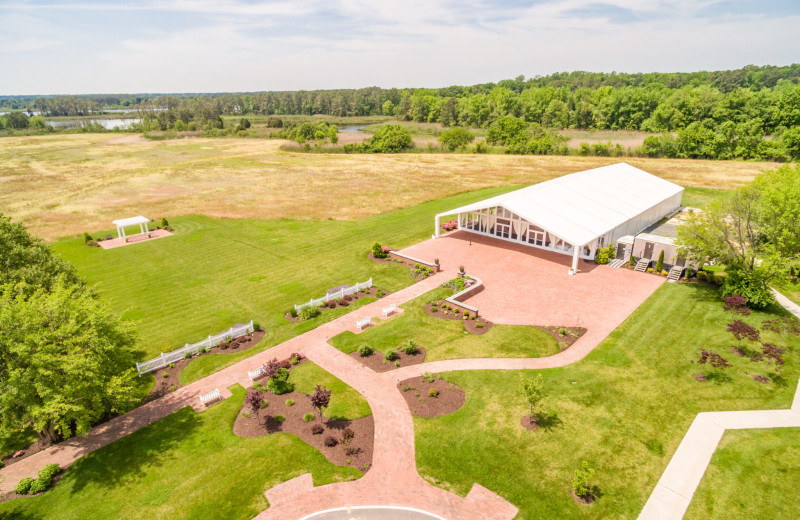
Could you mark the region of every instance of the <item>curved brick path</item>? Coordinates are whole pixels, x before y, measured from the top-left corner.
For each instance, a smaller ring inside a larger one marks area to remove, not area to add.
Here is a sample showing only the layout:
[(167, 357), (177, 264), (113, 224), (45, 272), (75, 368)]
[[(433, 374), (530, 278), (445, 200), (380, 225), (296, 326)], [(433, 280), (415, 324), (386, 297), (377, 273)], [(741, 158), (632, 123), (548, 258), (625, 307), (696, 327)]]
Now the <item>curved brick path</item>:
[[(275, 357), (284, 358), (298, 351), (364, 395), (372, 409), (375, 427), (373, 466), (365, 476), (355, 481), (314, 487), (309, 473), (269, 489), (265, 494), (271, 507), (257, 516), (257, 520), (278, 519), (296, 519), (313, 512), (332, 508), (365, 505), (387, 505), (419, 508), (453, 520), (509, 520), (515, 516), (518, 508), (478, 484), (463, 498), (430, 484), (420, 477), (416, 469), (413, 420), (405, 401), (395, 385), (401, 380), (430, 372), (464, 370), (553, 368), (568, 365), (585, 357), (606, 335), (608, 326), (613, 330), (640, 302), (621, 310), (612, 308), (600, 330), (591, 330), (565, 351), (547, 358), (503, 359), (486, 358), (439, 361), (410, 366), (378, 374), (326, 343), (330, 338), (346, 330), (355, 331), (354, 322), (362, 317), (380, 317), (382, 308), (392, 303), (400, 305), (437, 287), (452, 276), (442, 272), (233, 365), (97, 427), (84, 438), (73, 438), (1, 470), (0, 492), (9, 491), (20, 478), (36, 474), (41, 467), (52, 462), (67, 466), (79, 458), (188, 405), (200, 411), (198, 396), (218, 387), (225, 398), (231, 395), (228, 386), (237, 383), (245, 387), (252, 385), (246, 373)], [(647, 279), (636, 300), (644, 300), (660, 284)], [(529, 316), (537, 317), (536, 309), (529, 308)], [(570, 278), (582, 282), (580, 276)]]

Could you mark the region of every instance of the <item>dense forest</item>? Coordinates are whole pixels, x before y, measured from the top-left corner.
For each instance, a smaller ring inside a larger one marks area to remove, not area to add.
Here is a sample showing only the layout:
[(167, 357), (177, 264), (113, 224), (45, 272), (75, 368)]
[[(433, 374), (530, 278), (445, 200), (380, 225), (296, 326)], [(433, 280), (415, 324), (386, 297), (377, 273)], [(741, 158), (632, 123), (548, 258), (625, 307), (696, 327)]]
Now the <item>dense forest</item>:
[[(384, 89), (376, 87), (345, 90), (206, 94), (70, 96), (0, 98), (0, 106), (25, 104), (25, 108), (38, 111), (47, 116), (92, 114), (110, 107), (129, 107), (137, 109), (146, 129), (172, 129), (177, 122), (209, 130), (223, 128), (222, 115), (308, 115), (357, 116), (384, 115), (407, 121), (440, 123), (444, 126), (490, 128), (503, 118), (514, 117), (527, 125), (519, 125), (521, 132), (540, 133), (539, 126), (550, 129), (640, 130), (664, 135), (650, 137), (640, 151), (651, 156), (714, 158), (765, 158), (784, 159), (800, 157), (800, 63), (787, 66), (748, 66), (738, 70), (683, 73), (599, 73), (581, 72), (561, 73), (526, 79), (522, 76), (494, 83), (433, 89)], [(515, 153), (559, 153), (555, 147), (514, 147)]]

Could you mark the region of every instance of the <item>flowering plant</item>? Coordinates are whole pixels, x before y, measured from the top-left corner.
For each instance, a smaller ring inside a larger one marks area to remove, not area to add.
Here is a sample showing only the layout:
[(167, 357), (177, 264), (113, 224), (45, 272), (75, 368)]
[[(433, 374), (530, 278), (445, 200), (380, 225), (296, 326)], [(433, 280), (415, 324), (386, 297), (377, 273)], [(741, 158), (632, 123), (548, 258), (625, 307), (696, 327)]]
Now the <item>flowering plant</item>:
[(449, 221), (444, 223), (440, 226), (446, 231), (451, 231), (458, 228), (458, 224), (457, 220), (451, 220)]

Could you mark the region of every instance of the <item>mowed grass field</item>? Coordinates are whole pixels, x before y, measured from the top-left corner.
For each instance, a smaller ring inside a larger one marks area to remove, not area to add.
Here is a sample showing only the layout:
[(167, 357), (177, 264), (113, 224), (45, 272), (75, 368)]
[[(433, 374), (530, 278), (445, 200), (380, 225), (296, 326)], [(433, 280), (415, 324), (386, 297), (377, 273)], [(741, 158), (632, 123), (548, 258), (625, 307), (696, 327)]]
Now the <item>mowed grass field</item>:
[[(621, 161), (616, 158), (456, 154), (430, 154), (359, 155), (285, 152), (278, 149), (284, 141), (259, 139), (199, 138), (153, 141), (131, 134), (85, 134), (0, 138), (0, 211), (23, 221), (32, 232), (49, 240), (109, 228), (113, 219), (143, 214), (152, 218), (192, 215), (239, 218), (315, 220), (355, 220), (449, 196), (490, 187), (527, 185), (569, 173)], [(766, 162), (680, 160), (624, 158), (628, 163), (685, 186), (725, 189), (746, 183), (761, 171), (778, 165)]]
[[(724, 312), (715, 287), (698, 284), (664, 284), (584, 360), (564, 368), (536, 371), (480, 371), (445, 373), (442, 377), (465, 388), (467, 400), (462, 409), (441, 418), (414, 418), (418, 469), (428, 480), (464, 496), (476, 482), (508, 499), (520, 509), (518, 520), (549, 518), (591, 519), (636, 518), (696, 414), (701, 411), (789, 408), (800, 374), (800, 338), (782, 339), (772, 333), (762, 331), (762, 340), (786, 348), (785, 363), (780, 374), (770, 369), (770, 382), (762, 385), (750, 376), (766, 372), (764, 363), (757, 364), (728, 352), (737, 342), (724, 328), (731, 318)], [(788, 479), (779, 489), (790, 490), (800, 487), (800, 472), (790, 471), (765, 477), (749, 476), (740, 483), (755, 487), (745, 495), (760, 500), (759, 515), (720, 515), (713, 518), (793, 518), (773, 514), (769, 486), (779, 478)], [(546, 397), (542, 405), (542, 427), (535, 431), (524, 430), (519, 422), (528, 409), (518, 392), (520, 376), (534, 377), (540, 372), (545, 379)], [(597, 469), (591, 483), (600, 489), (600, 498), (590, 506), (579, 504), (570, 496), (572, 476), (584, 459)], [(733, 365), (723, 378), (698, 383), (692, 376), (703, 371), (695, 362), (701, 348), (717, 350)], [(738, 494), (734, 472), (728, 471), (710, 483), (709, 502), (721, 491), (713, 483), (725, 481), (725, 494)], [(773, 312), (755, 312), (744, 320), (754, 326), (774, 317)], [(698, 509), (695, 518), (707, 518), (705, 509)], [(796, 456), (791, 454), (782, 467), (789, 467)], [(749, 448), (757, 458), (758, 448), (751, 442)], [(779, 458), (777, 445), (770, 455)], [(755, 511), (755, 505), (742, 511)]]
[(324, 295), (329, 288), (372, 279), (379, 288), (395, 291), (414, 283), (407, 268), (391, 263), (375, 263), (366, 258), (369, 247), (376, 240), (396, 248), (401, 248), (430, 237), (433, 230), (433, 216), (438, 212), (499, 193), (510, 188), (499, 188), (470, 193), (354, 221), (233, 220), (194, 216), (171, 219), (174, 236), (109, 250), (84, 246), (82, 237), (63, 240), (54, 244), (54, 250), (73, 263), (118, 314), (136, 323), (142, 359), (148, 359), (229, 328), (235, 323), (258, 322), (266, 332), (265, 339), (251, 351), (205, 356), (197, 359), (181, 374), (184, 383), (199, 378), (223, 364), (227, 365), (317, 326), (351, 309), (346, 307), (325, 311), (317, 318), (297, 323), (288, 322), (283, 316), (292, 306)]
[[(199, 414), (186, 407), (136, 432), (79, 459), (67, 470), (62, 480), (50, 490), (38, 497), (17, 499), (0, 504), (0, 520), (30, 520), (49, 519), (71, 520), (108, 519), (226, 519), (249, 520), (269, 506), (263, 492), (284, 481), (311, 472), (315, 486), (361, 477), (357, 469), (333, 465), (318, 451), (292, 434), (278, 433), (262, 437), (242, 438), (233, 434), (232, 426), (244, 402), (245, 390), (236, 384), (231, 397)], [(348, 390), (360, 398), (353, 389)]]
[(773, 429), (735, 430), (725, 432), (685, 515), (686, 520), (721, 520), (745, 518), (795, 519), (800, 516), (798, 502), (798, 484), (800, 480), (800, 428), (777, 428)]

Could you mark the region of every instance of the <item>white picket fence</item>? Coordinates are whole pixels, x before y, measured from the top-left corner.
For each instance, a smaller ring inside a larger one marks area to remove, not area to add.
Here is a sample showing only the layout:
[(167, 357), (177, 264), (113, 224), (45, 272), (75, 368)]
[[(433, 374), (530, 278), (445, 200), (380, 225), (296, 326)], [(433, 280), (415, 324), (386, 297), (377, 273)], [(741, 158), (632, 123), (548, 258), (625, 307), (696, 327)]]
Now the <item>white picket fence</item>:
[(358, 283), (354, 286), (340, 289), (340, 290), (333, 293), (326, 294), (324, 297), (316, 299), (312, 299), (308, 302), (299, 305), (295, 304), (295, 310), (299, 312), (303, 308), (309, 306), (318, 306), (329, 301), (340, 299), (345, 296), (354, 294), (363, 289), (368, 289), (372, 287), (372, 277), (370, 279), (364, 282)]
[(183, 347), (168, 353), (163, 353), (158, 357), (154, 359), (136, 364), (137, 370), (140, 376), (145, 373), (162, 368), (168, 365), (184, 358), (187, 352), (194, 354), (205, 348), (210, 348), (217, 345), (222, 342), (227, 338), (236, 338), (245, 335), (254, 331), (252, 319), (251, 322), (237, 327), (232, 327), (228, 330), (214, 336), (209, 335), (205, 340), (192, 344), (187, 344)]

